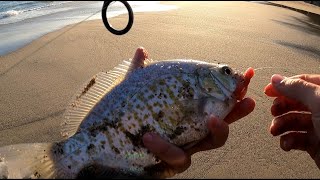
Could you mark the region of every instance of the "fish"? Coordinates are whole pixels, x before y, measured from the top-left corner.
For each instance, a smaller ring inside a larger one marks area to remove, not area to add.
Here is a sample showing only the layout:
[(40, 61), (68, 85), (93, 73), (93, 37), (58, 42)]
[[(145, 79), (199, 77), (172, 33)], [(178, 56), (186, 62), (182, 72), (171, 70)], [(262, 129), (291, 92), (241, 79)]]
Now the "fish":
[(0, 178), (66, 178), (71, 179), (85, 177), (159, 177), (161, 173), (161, 168), (155, 168), (161, 161), (143, 145), (142, 136), (147, 132), (154, 132), (160, 135), (163, 139), (184, 149), (191, 147), (208, 135), (207, 121), (212, 115), (222, 121), (231, 111), (240, 97), (244, 87), (244, 78), (243, 74), (225, 64), (217, 64), (199, 60), (189, 59), (178, 59), (156, 60), (151, 59), (146, 49), (138, 46), (132, 59), (125, 60), (109, 71), (98, 73), (88, 80), (75, 94), (66, 110), (61, 129), (62, 140), (57, 142), (33, 143), (12, 144), (0, 148)]

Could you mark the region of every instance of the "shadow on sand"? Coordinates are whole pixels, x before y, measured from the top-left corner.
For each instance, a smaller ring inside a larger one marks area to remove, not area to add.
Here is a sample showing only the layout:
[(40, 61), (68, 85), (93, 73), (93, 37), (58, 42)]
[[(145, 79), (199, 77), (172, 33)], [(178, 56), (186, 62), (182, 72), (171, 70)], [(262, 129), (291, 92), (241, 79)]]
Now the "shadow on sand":
[(292, 17), (292, 18), (295, 22), (299, 22), (298, 24), (287, 22), (278, 20), (270, 19), (273, 21), (282, 25), (287, 26), (290, 28), (293, 28), (302, 32), (313, 35), (318, 36), (320, 37), (320, 25), (314, 24), (311, 23), (305, 20), (297, 18), (298, 17)]
[[(320, 15), (310, 12), (303, 10), (290, 7), (275, 3), (265, 1), (263, 2), (258, 2), (258, 3), (266, 5), (274, 6), (291, 10), (305, 15), (308, 18), (305, 18), (291, 17), (293, 21), (289, 22), (271, 19), (273, 21), (282, 25), (301, 31), (301, 32), (320, 37)], [(320, 45), (319, 43), (319, 47), (313, 47), (300, 44), (297, 44), (280, 40), (273, 41), (280, 45), (300, 51), (301, 53), (305, 53), (307, 55), (312, 56), (318, 59), (320, 59)]]
[(305, 15), (308, 18), (302, 18), (292, 17), (293, 20), (298, 23), (296, 24), (283, 21), (275, 20), (271, 20), (280, 24), (288, 26), (309, 34), (320, 36), (320, 15), (310, 12), (303, 10), (290, 7), (282, 5), (276, 3), (268, 2), (264, 1), (266, 2), (258, 2), (258, 3), (266, 5), (274, 6), (283, 8), (291, 10)]
[(320, 15), (312, 12), (306, 11), (304, 10), (291, 7), (280, 4), (275, 3), (268, 1), (261, 1), (257, 2), (254, 3), (257, 3), (267, 5), (278, 7), (279, 7), (291, 10), (296, 12), (301, 13), (309, 17), (311, 21), (312, 21), (317, 24), (320, 24), (320, 18), (319, 20)]
[(301, 52), (306, 54), (307, 55), (313, 56), (317, 59), (320, 60), (320, 50), (313, 47), (303, 45), (299, 44), (296, 44), (288, 42), (278, 40), (274, 42), (280, 45), (295, 49), (300, 51)]

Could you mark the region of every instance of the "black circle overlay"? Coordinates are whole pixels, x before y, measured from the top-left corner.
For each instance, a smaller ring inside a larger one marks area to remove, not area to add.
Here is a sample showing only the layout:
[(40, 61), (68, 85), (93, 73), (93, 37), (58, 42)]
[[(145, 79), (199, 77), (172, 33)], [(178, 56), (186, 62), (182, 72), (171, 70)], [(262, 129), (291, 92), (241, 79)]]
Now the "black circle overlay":
[(129, 18), (127, 26), (123, 29), (121, 30), (117, 30), (113, 28), (112, 27), (109, 23), (106, 11), (107, 12), (108, 7), (112, 1), (104, 1), (104, 3), (102, 9), (102, 19), (105, 26), (110, 32), (116, 35), (122, 35), (127, 33), (131, 28), (133, 24), (133, 18), (134, 20), (133, 12), (131, 7), (127, 1), (120, 1), (126, 8), (128, 11)]

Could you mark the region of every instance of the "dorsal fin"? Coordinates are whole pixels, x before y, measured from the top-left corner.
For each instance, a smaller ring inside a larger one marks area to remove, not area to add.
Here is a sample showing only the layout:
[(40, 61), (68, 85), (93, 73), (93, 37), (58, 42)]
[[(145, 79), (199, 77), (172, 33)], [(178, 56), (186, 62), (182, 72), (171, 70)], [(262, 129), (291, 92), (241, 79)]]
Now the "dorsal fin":
[(87, 83), (83, 85), (81, 89), (76, 92), (65, 112), (65, 117), (64, 121), (62, 125), (61, 135), (66, 138), (72, 136), (77, 130), (79, 126), (82, 121), (101, 98), (114, 86), (114, 82), (118, 79), (120, 80), (123, 75), (120, 73), (109, 73), (100, 72), (91, 78)]
[(100, 101), (102, 97), (106, 94), (125, 79), (128, 74), (137, 69), (145, 67), (146, 63), (147, 64), (153, 61), (148, 59), (146, 50), (143, 48), (138, 48), (133, 59), (125, 60), (114, 68), (114, 69), (108, 72), (101, 72), (92, 77), (89, 81), (82, 86), (81, 87), (72, 99), (69, 105), (66, 110), (64, 123), (63, 121), (62, 125), (62, 129), (61, 134), (65, 139), (75, 134), (78, 128), (82, 121), (96, 104)]

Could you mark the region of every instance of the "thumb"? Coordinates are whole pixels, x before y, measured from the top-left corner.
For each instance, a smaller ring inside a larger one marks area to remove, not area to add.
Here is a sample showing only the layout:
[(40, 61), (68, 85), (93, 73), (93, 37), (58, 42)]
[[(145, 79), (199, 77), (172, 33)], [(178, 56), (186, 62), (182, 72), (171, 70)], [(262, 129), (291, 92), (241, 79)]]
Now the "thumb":
[(271, 79), (272, 85), (275, 89), (278, 92), (284, 96), (298, 101), (303, 104), (307, 106), (313, 112), (315, 112), (320, 111), (319, 106), (320, 108), (320, 88), (319, 86), (301, 79), (284, 78), (283, 76), (279, 75), (273, 75)]

